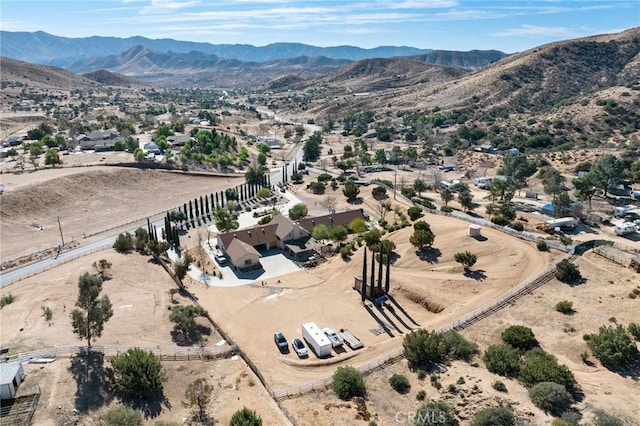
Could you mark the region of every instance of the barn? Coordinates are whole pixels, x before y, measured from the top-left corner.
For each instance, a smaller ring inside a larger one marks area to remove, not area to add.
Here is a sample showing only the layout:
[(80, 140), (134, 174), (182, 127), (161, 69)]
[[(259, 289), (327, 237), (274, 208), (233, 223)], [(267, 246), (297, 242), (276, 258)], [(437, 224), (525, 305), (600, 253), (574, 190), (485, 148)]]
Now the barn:
[(0, 363), (0, 399), (5, 400), (14, 399), (20, 383), (24, 380), (25, 374), (21, 362), (14, 362), (12, 363)]

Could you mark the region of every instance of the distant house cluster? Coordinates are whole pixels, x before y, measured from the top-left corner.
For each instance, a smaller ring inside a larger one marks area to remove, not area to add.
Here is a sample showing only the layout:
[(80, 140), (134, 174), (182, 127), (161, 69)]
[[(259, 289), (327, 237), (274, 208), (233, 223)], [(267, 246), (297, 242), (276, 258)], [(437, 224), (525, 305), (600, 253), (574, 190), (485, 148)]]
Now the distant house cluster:
[(287, 251), (296, 259), (304, 259), (315, 253), (316, 242), (311, 236), (314, 227), (321, 224), (328, 227), (337, 226), (348, 226), (354, 218), (366, 219), (363, 209), (357, 209), (316, 217), (301, 219), (297, 222), (284, 215), (277, 215), (268, 224), (222, 233), (217, 236), (217, 246), (226, 253), (228, 259), (236, 270), (245, 272), (262, 268), (259, 261), (261, 256), (259, 250), (266, 250), (278, 248)]

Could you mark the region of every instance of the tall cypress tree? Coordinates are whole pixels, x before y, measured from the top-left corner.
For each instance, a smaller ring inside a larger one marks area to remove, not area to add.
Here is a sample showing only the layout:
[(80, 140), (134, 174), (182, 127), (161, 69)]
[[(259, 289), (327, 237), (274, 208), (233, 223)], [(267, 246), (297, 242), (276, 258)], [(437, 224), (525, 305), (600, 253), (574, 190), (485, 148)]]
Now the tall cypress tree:
[(204, 215), (205, 211), (204, 201), (202, 196), (200, 196), (200, 209), (201, 215)]
[(215, 198), (214, 211), (219, 205), (219, 195), (217, 191), (215, 194)]
[(173, 242), (175, 246), (176, 247), (180, 247), (180, 243), (179, 234), (177, 228), (174, 228), (173, 237)]
[(363, 303), (366, 299), (367, 276), (366, 274), (367, 272), (367, 250), (365, 245), (364, 252), (363, 268), (362, 272), (361, 297)]
[(382, 259), (383, 261), (382, 254), (382, 249), (380, 252), (378, 264), (378, 283), (377, 285), (378, 289), (378, 293), (379, 295), (382, 291), (383, 270), (383, 264)]
[(195, 211), (195, 216), (198, 217), (200, 216), (199, 211), (198, 199), (196, 198), (194, 199)]
[(390, 286), (390, 259), (391, 251), (387, 254), (386, 271), (385, 291), (385, 293), (387, 293), (388, 294)]
[(185, 202), (183, 205), (183, 212), (185, 216), (185, 218), (189, 218), (188, 214), (187, 205)]
[(376, 254), (372, 253), (371, 271), (370, 282), (370, 294), (369, 296), (370, 300), (374, 300), (375, 277), (375, 255)]
[(189, 219), (193, 220), (194, 219), (193, 212), (193, 207), (192, 202), (193, 201), (189, 200)]
[(148, 233), (151, 234), (151, 226), (149, 218), (147, 218), (147, 221)]

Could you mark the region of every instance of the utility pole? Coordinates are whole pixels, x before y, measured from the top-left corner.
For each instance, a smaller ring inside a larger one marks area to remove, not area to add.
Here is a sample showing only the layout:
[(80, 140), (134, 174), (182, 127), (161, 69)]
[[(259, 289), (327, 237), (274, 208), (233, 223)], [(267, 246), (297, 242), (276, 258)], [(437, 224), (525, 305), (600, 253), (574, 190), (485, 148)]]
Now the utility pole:
[(58, 215), (57, 220), (59, 226), (60, 236), (61, 234), (62, 248), (65, 245), (63, 235), (60, 220)]
[(394, 195), (394, 200), (396, 199), (396, 195), (397, 181), (397, 170), (394, 170), (394, 189), (393, 187)]

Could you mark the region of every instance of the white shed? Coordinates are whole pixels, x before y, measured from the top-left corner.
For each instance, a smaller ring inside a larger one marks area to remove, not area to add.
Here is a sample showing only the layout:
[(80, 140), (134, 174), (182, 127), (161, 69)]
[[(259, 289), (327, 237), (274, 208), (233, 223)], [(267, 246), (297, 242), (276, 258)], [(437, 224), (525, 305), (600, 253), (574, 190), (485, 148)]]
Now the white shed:
[(25, 378), (25, 374), (21, 362), (15, 362), (11, 363), (0, 363), (0, 399), (4, 400), (16, 398), (15, 397), (17, 390), (20, 384)]
[(468, 230), (468, 236), (477, 238), (481, 236), (481, 227), (480, 225), (470, 224)]

